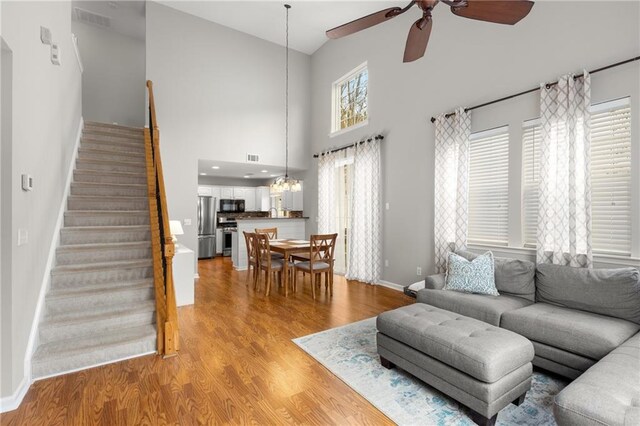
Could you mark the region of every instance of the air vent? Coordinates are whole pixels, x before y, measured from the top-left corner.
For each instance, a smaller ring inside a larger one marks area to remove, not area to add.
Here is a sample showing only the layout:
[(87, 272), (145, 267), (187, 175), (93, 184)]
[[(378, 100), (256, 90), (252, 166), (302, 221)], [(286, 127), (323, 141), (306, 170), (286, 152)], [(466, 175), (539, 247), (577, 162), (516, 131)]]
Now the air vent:
[(111, 24), (110, 17), (102, 15), (83, 9), (76, 7), (74, 10), (73, 16), (75, 20), (92, 25), (108, 28), (112, 25)]
[(247, 154), (247, 162), (250, 163), (258, 163), (259, 161), (259, 155), (257, 154)]

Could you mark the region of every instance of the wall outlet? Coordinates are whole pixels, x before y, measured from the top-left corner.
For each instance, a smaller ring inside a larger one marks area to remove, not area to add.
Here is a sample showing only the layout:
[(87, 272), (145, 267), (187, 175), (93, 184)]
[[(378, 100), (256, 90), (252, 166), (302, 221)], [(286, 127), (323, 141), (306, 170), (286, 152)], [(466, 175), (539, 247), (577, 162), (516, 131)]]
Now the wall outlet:
[(183, 225), (187, 226), (191, 226), (191, 219), (189, 218), (183, 220)]
[(51, 46), (51, 60), (52, 64), (56, 65), (60, 65), (61, 61), (60, 57), (61, 53), (59, 46), (57, 43), (52, 43)]
[(387, 259), (386, 258), (384, 262), (385, 266), (385, 267), (389, 267), (389, 260)]
[(422, 275), (422, 269), (421, 267), (417, 267), (417, 275), (420, 276)]
[(33, 187), (33, 177), (27, 174), (23, 174), (21, 175), (22, 187), (23, 191), (32, 191)]
[(24, 245), (28, 243), (28, 230), (26, 229), (18, 229), (18, 238), (17, 245), (20, 246)]

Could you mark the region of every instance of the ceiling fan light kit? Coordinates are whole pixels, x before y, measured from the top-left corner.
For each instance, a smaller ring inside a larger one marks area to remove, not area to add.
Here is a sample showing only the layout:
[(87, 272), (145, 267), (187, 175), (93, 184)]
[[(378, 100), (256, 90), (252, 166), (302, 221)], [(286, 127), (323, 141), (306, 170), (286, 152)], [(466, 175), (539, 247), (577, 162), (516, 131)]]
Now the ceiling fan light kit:
[(465, 18), (501, 24), (514, 25), (522, 19), (527, 16), (535, 2), (527, 0), (423, 0), (421, 1), (411, 1), (405, 8), (395, 7), (382, 10), (329, 30), (326, 33), (329, 38), (334, 39), (340, 38), (379, 24), (404, 13), (416, 5), (422, 10), (423, 16), (412, 24), (405, 47), (403, 62), (412, 62), (424, 56), (429, 39), (433, 22), (431, 12), (436, 5), (441, 2), (449, 6), (453, 14)]

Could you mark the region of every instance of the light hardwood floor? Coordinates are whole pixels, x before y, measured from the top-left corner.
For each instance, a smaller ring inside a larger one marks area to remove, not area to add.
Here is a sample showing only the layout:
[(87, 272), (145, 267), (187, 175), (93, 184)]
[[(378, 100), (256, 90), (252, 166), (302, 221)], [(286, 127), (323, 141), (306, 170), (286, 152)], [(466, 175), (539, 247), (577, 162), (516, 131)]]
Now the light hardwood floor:
[(245, 285), (245, 273), (233, 271), (229, 257), (200, 262), (195, 306), (179, 308), (181, 348), (178, 356), (168, 359), (148, 356), (40, 381), (33, 384), (19, 409), (0, 416), (1, 425), (73, 425), (252, 424), (390, 424), (389, 419), (327, 370), (292, 343), (291, 339), (371, 317), (381, 312), (412, 303), (413, 299), (391, 289), (352, 282), (336, 276), (333, 297), (329, 298), (323, 288), (316, 301), (312, 300), (308, 277), (295, 293), (285, 297), (283, 289), (274, 288), (269, 298)]

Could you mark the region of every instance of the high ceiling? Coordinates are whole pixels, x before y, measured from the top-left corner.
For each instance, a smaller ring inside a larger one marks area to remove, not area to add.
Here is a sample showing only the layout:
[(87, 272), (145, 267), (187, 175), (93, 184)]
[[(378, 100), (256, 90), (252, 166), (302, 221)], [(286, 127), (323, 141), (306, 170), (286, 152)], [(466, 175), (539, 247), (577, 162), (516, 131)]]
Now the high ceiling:
[[(237, 30), (280, 45), (285, 45), (285, 2), (268, 0), (260, 1), (175, 1), (157, 1), (167, 6)], [(322, 1), (298, 0), (286, 2), (292, 5), (289, 16), (290, 33), (289, 38), (291, 48), (311, 55), (328, 40), (324, 31), (378, 10), (395, 6), (404, 6), (409, 1)]]

